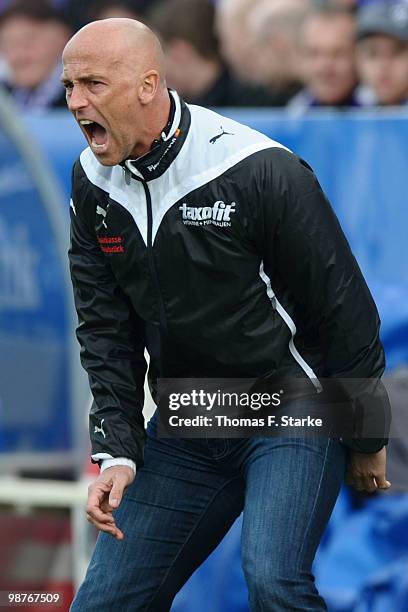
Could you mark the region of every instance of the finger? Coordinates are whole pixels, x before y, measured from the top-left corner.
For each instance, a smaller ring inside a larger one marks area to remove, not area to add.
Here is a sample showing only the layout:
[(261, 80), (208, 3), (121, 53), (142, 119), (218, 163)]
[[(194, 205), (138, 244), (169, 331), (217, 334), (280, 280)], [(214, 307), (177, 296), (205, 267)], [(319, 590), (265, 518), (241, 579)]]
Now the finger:
[(381, 489), (385, 490), (390, 488), (391, 487), (391, 483), (387, 480), (384, 473), (377, 475), (375, 477), (376, 484), (379, 489)]
[(107, 528), (111, 528), (115, 527), (115, 522), (113, 518), (113, 516), (110, 521), (100, 521), (96, 519), (93, 515), (87, 513), (86, 515), (87, 521), (93, 524), (98, 527), (102, 525)]
[(109, 499), (104, 499), (100, 505), (101, 510), (106, 514), (112, 516), (112, 508), (109, 503)]
[(88, 500), (86, 508), (86, 512), (92, 516), (96, 520), (102, 522), (108, 522), (112, 520), (111, 509), (106, 507), (106, 502), (112, 485), (102, 482), (92, 485), (89, 489), (88, 496)]
[(115, 524), (109, 525), (104, 524), (94, 520), (89, 521), (95, 526), (98, 530), (113, 536), (114, 537), (119, 540), (120, 540), (124, 539), (124, 535), (123, 533)]
[(124, 539), (124, 535), (122, 531), (115, 525), (111, 526), (106, 526), (103, 524), (96, 524), (95, 526), (101, 531), (113, 536), (114, 537), (118, 540), (120, 540)]
[(108, 494), (112, 486), (112, 482), (106, 482), (100, 481), (91, 484), (88, 488), (88, 498), (96, 501), (101, 500)]
[(111, 491), (112, 484), (103, 483), (102, 481), (97, 483), (93, 483), (88, 489), (88, 503), (87, 501), (88, 506), (96, 507), (100, 507), (102, 503), (109, 495), (110, 489)]
[(87, 514), (91, 516), (93, 520), (103, 523), (109, 523), (113, 521), (113, 517), (111, 512), (105, 512), (97, 505), (92, 505), (88, 502), (86, 509)]
[(116, 536), (118, 534), (123, 536), (123, 532), (116, 526), (115, 521), (112, 516), (111, 522), (107, 523), (98, 521), (94, 519), (91, 515), (87, 514), (87, 520), (92, 524), (98, 529)]
[(376, 491), (377, 489), (377, 484), (373, 476), (367, 476), (362, 478), (362, 482), (363, 490), (368, 491), (366, 492), (372, 493)]
[(118, 507), (121, 502), (123, 495), (124, 490), (127, 484), (127, 479), (119, 474), (114, 477), (112, 487), (109, 496), (109, 503), (110, 507), (114, 509)]

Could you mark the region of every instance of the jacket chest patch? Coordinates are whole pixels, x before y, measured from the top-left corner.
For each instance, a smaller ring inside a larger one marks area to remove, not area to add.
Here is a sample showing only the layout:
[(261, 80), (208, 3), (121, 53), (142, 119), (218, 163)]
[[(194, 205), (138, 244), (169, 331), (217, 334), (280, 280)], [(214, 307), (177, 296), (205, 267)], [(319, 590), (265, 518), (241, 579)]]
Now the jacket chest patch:
[(120, 236), (98, 236), (97, 238), (101, 249), (104, 253), (111, 254), (117, 254), (124, 253), (124, 247), (123, 238)]
[(209, 225), (214, 225), (220, 227), (230, 227), (232, 215), (236, 212), (236, 203), (234, 202), (227, 204), (222, 201), (217, 201), (211, 206), (192, 206), (184, 202), (179, 208), (184, 225), (202, 226)]

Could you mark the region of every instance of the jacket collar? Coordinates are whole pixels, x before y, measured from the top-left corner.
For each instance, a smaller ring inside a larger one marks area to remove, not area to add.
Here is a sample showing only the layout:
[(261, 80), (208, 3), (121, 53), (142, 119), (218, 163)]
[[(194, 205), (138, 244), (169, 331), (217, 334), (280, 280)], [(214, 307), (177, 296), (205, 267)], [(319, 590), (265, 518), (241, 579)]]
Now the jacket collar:
[(177, 156), (183, 145), (189, 130), (191, 121), (191, 116), (188, 107), (175, 91), (169, 89), (169, 93), (171, 100), (171, 108), (168, 122), (159, 139), (153, 143), (152, 148), (142, 156), (134, 160), (126, 160), (120, 164), (125, 170), (129, 170), (133, 174), (147, 181), (155, 179), (162, 175), (168, 168)]

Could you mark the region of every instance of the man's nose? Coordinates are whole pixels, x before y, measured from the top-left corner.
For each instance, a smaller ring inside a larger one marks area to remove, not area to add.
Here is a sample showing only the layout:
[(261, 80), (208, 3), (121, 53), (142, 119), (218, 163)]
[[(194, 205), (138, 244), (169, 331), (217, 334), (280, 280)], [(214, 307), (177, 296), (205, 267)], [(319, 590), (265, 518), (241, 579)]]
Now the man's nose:
[(86, 107), (88, 103), (87, 99), (82, 88), (74, 86), (71, 91), (70, 95), (68, 96), (67, 101), (68, 107), (70, 111), (74, 112)]

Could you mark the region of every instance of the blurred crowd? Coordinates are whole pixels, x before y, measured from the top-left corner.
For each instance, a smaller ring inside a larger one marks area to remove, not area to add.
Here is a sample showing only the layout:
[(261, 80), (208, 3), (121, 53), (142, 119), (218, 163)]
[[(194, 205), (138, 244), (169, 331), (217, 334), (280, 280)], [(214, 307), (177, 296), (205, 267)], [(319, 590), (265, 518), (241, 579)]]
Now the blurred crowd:
[(286, 107), (291, 113), (303, 113), (314, 107), (347, 108), (351, 107), (400, 106), (408, 104), (408, 0), (97, 0), (85, 3), (81, 0), (0, 0), (0, 81), (13, 97), (17, 106), (24, 110), (36, 110), (64, 106), (65, 96), (60, 81), (62, 51), (71, 34), (89, 21), (111, 17), (129, 17), (144, 21), (158, 33), (166, 50), (168, 86), (176, 89), (188, 102), (209, 106), (261, 106)]

